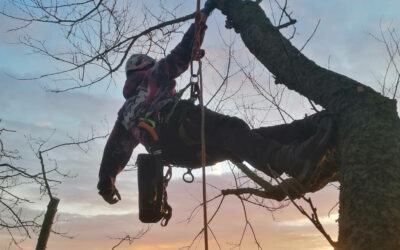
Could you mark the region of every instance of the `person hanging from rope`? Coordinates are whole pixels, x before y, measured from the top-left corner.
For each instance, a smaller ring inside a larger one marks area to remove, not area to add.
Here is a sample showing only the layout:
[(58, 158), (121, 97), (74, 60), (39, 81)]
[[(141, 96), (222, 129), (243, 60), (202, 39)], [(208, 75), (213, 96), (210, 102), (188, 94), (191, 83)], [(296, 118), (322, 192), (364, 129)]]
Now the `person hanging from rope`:
[[(137, 126), (140, 119), (153, 120), (158, 116), (167, 113), (169, 108), (173, 102), (176, 94), (175, 87), (175, 79), (187, 70), (192, 59), (197, 60), (204, 56), (204, 50), (198, 48), (193, 51), (193, 45), (195, 37), (196, 23), (193, 23), (184, 35), (180, 43), (164, 58), (158, 61), (144, 54), (133, 54), (126, 62), (125, 69), (127, 78), (123, 90), (123, 95), (126, 101), (119, 111), (117, 120), (105, 146), (99, 172), (99, 181), (97, 186), (99, 193), (108, 203), (113, 204), (117, 202), (121, 199), (120, 195), (115, 185), (116, 175), (122, 171), (129, 160), (135, 147), (141, 142), (148, 150), (150, 145), (148, 134)], [(206, 28), (206, 20), (215, 7), (215, 3), (211, 0), (207, 0), (204, 7), (196, 18), (196, 22), (200, 24), (200, 46), (203, 40)], [(138, 162), (148, 162), (148, 160), (144, 156)]]
[[(199, 106), (188, 100), (180, 100), (175, 91), (175, 79), (187, 70), (192, 59), (199, 59), (204, 55), (204, 51), (198, 48), (192, 53), (193, 42), (195, 35), (195, 26), (192, 24), (179, 43), (168, 56), (158, 61), (146, 55), (135, 54), (130, 57), (126, 64), (126, 72), (127, 78), (123, 91), (126, 101), (118, 113), (118, 118), (106, 144), (100, 166), (98, 188), (100, 194), (106, 202), (113, 204), (119, 201), (121, 197), (116, 186), (116, 175), (122, 171), (129, 160), (135, 147), (140, 143), (150, 150), (149, 146), (151, 139), (148, 133), (142, 129), (138, 128), (138, 123), (144, 119), (157, 127), (157, 132), (162, 153), (162, 158), (165, 163), (188, 168), (199, 168), (201, 159), (201, 141), (200, 137), (201, 117), (201, 111)], [(206, 166), (212, 165), (218, 162), (229, 160), (236, 162), (247, 162), (257, 169), (271, 176), (275, 173), (280, 174), (285, 173), (295, 178), (301, 183), (305, 183), (314, 175), (316, 167), (320, 164), (328, 150), (332, 138), (333, 126), (332, 120), (328, 115), (320, 116), (312, 116), (306, 119), (283, 125), (252, 129), (241, 119), (205, 109)], [(197, 19), (201, 24), (200, 37), (200, 45), (203, 39), (206, 28), (206, 20), (215, 7), (214, 0), (207, 0), (203, 9)], [(138, 158), (138, 165), (149, 163), (148, 159)]]

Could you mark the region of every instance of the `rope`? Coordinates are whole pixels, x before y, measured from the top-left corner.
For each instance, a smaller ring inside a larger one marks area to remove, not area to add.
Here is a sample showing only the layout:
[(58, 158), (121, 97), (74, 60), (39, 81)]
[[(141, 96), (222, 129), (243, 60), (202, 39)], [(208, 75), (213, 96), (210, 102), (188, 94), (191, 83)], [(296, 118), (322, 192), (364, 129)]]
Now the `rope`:
[(202, 171), (202, 178), (203, 200), (203, 207), (204, 227), (204, 231), (205, 249), (208, 250), (208, 230), (207, 209), (207, 205), (206, 184), (206, 180), (205, 165), (206, 161), (205, 128), (205, 111), (203, 99), (203, 87), (202, 74), (201, 65), (202, 67), (201, 61), (199, 61), (200, 73), (200, 92), (199, 99), (201, 110), (201, 149), (202, 155), (201, 159)]
[[(208, 250), (208, 231), (207, 208), (206, 182), (205, 166), (206, 162), (205, 137), (205, 111), (203, 99), (203, 93), (202, 64), (200, 58), (198, 61), (198, 73), (200, 85), (199, 92), (199, 101), (201, 109), (201, 155), (202, 177), (202, 181), (203, 203), (203, 221), (204, 243), (204, 249)], [(195, 40), (193, 44), (191, 70), (193, 73), (193, 55), (196, 50), (200, 48), (200, 39), (201, 39), (200, 35), (201, 29), (200, 25), (201, 20), (200, 5), (200, 0), (197, 0), (197, 16), (195, 26)]]

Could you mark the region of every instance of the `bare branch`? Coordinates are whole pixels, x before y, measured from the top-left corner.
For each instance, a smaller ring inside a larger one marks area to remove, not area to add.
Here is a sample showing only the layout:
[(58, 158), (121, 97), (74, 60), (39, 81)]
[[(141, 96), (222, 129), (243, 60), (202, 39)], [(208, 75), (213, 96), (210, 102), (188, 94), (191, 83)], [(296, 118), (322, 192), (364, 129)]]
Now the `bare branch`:
[[(99, 43), (104, 48), (100, 49), (95, 49), (89, 36), (84, 30), (82, 33), (85, 37), (85, 42), (93, 49), (86, 51), (80, 47), (78, 42), (69, 37), (70, 33), (66, 38), (76, 51), (67, 53), (59, 54), (48, 51), (44, 42), (27, 37), (19, 41), (24, 45), (32, 49), (34, 52), (42, 54), (58, 62), (70, 65), (72, 67), (65, 69), (40, 75), (36, 77), (22, 78), (15, 78), (21, 80), (35, 80), (55, 76), (63, 75), (74, 72), (78, 73), (82, 72), (82, 75), (79, 80), (75, 81), (78, 85), (72, 87), (60, 89), (54, 89), (50, 90), (57, 93), (85, 87), (91, 86), (113, 75), (123, 64), (136, 41), (150, 35), (153, 31), (160, 30), (166, 27), (184, 22), (185, 21), (194, 18), (195, 13), (193, 13), (188, 15), (159, 23), (144, 30), (132, 36), (128, 37), (121, 33), (116, 35), (115, 40), (109, 45), (105, 44), (106, 38), (101, 36), (94, 31), (94, 32), (99, 38)], [(84, 75), (88, 66), (95, 66), (103, 69), (107, 72), (84, 84), (78, 83), (84, 80)], [(121, 54), (121, 58), (117, 59), (116, 63), (111, 63), (108, 58), (112, 56), (116, 57)], [(78, 61), (78, 56), (82, 58), (82, 61)], [(98, 64), (99, 61), (104, 64)]]
[(311, 39), (312, 39), (316, 32), (319, 26), (321, 19), (319, 19), (312, 33), (306, 41), (305, 44), (301, 47), (300, 51), (302, 51), (307, 45)]
[(284, 193), (285, 192), (289, 198), (291, 202), (303, 215), (307, 217), (326, 239), (331, 245), (331, 246), (335, 248), (336, 247), (338, 243), (332, 240), (330, 236), (325, 230), (320, 221), (317, 213), (317, 209), (314, 206), (310, 198), (307, 198), (303, 195), (301, 195), (301, 198), (309, 204), (311, 211), (311, 215), (306, 212), (303, 207), (297, 204), (294, 200), (289, 194), (289, 188), (293, 188), (292, 187), (285, 185), (282, 178), (269, 166), (269, 171), (272, 173), (273, 177), (279, 184), (283, 184), (284, 185), (280, 185)]
[(118, 248), (122, 243), (126, 242), (130, 245), (132, 244), (139, 239), (141, 239), (149, 230), (150, 232), (151, 227), (149, 226), (148, 225), (146, 229), (142, 229), (137, 232), (134, 236), (127, 235), (123, 237), (119, 237), (115, 238), (114, 237), (110, 237), (110, 239), (116, 239), (120, 241), (112, 247), (112, 250), (114, 250)]

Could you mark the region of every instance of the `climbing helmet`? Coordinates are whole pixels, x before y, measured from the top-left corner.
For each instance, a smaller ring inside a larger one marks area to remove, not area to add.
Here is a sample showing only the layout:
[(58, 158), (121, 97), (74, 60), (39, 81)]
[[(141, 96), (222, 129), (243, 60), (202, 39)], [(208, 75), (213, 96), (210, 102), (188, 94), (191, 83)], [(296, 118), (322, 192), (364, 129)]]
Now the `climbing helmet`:
[(151, 58), (151, 57), (144, 54), (134, 54), (130, 56), (130, 57), (127, 61), (125, 67), (125, 72), (137, 70), (141, 70), (145, 68), (150, 65), (154, 64), (155, 63), (155, 59)]

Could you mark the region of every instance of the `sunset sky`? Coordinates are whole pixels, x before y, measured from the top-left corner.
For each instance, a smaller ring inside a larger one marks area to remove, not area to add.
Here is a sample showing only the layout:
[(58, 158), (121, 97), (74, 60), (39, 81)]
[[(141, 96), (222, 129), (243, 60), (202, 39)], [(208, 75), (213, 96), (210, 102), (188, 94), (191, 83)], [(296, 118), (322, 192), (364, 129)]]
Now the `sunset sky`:
[[(49, 138), (45, 148), (70, 141), (69, 137), (85, 139), (94, 130), (98, 135), (106, 134), (112, 127), (119, 109), (123, 102), (122, 89), (124, 82), (124, 71), (116, 74), (116, 84), (103, 82), (93, 87), (56, 94), (45, 91), (54, 84), (47, 79), (21, 81), (14, 78), (37, 76), (60, 67), (45, 57), (31, 54), (26, 48), (12, 44), (22, 35), (28, 34), (47, 40), (50, 44), (62, 47), (63, 43), (56, 39), (55, 29), (46, 25), (35, 25), (27, 31), (7, 32), (15, 23), (0, 15), (0, 126), (17, 131), (0, 135), (7, 149), (18, 149), (22, 159), (14, 163), (33, 172), (40, 172), (40, 164), (28, 145), (27, 138)], [(379, 35), (380, 27), (400, 28), (400, 0), (328, 0), (324, 1), (300, 0), (289, 0), (288, 4), (297, 22), (297, 34), (292, 42), (298, 47), (302, 46), (312, 33), (320, 18), (320, 24), (314, 36), (303, 51), (311, 59), (320, 65), (355, 79), (380, 91), (378, 80), (382, 80), (387, 62), (386, 48), (369, 34)], [(52, 190), (61, 201), (58, 210), (59, 218), (54, 227), (61, 232), (67, 232), (73, 239), (52, 235), (47, 246), (51, 250), (83, 249), (94, 250), (111, 249), (120, 239), (128, 234), (133, 236), (148, 226), (138, 221), (136, 171), (123, 172), (118, 176), (117, 185), (123, 199), (116, 205), (109, 205), (96, 193), (97, 175), (105, 139), (99, 139), (89, 144), (89, 150), (86, 154), (74, 146), (57, 149), (46, 155), (46, 164), (51, 167), (56, 159), (60, 170), (69, 173), (73, 178), (59, 178), (63, 182)], [(183, 170), (174, 169), (173, 178), (168, 188), (169, 202), (173, 209), (173, 216), (167, 227), (163, 228), (158, 224), (152, 225), (150, 231), (131, 245), (124, 243), (116, 249), (179, 249), (189, 245), (202, 228), (202, 212), (197, 212), (192, 220), (186, 221), (201, 200), (200, 170), (194, 170), (196, 178), (193, 184), (184, 183), (181, 178)], [(246, 203), (246, 211), (257, 240), (264, 249), (323, 250), (332, 248), (319, 232), (288, 202), (281, 203), (265, 201), (270, 208), (285, 207), (272, 211)], [(241, 249), (257, 249), (251, 229), (246, 225), (243, 208), (239, 200), (232, 196), (225, 199), (211, 227), (222, 249), (230, 249), (240, 242), (242, 231), (246, 228)], [(209, 19), (207, 32), (204, 43), (207, 58), (223, 71), (228, 58), (221, 36), (227, 41), (235, 41), (235, 56), (245, 63), (252, 57), (234, 32), (224, 28), (224, 18), (218, 10)], [(317, 207), (320, 219), (333, 239), (337, 238), (338, 199), (339, 193), (335, 183), (310, 196)], [(226, 163), (220, 163), (208, 170), (208, 198), (219, 195), (219, 190), (234, 187), (234, 180)], [(26, 185), (17, 192), (35, 202), (24, 208), (24, 217), (38, 214), (45, 210), (48, 200), (47, 195), (40, 199), (39, 187)], [(298, 119), (311, 112), (309, 104), (292, 92), (286, 91), (283, 107)], [(210, 97), (220, 80), (210, 65), (205, 64), (206, 99)], [(194, 11), (195, 0), (180, 0), (183, 4), (178, 10), (178, 17)], [(261, 125), (269, 125), (283, 122), (275, 111), (271, 111)], [(0, 249), (7, 249), (10, 239), (6, 231), (0, 231)], [(228, 102), (220, 111), (235, 115), (244, 115)], [(37, 240), (35, 236), (20, 245), (25, 249), (34, 249)], [(209, 204), (209, 216), (214, 212), (221, 198)], [(137, 154), (144, 152), (144, 147), (137, 147), (130, 162), (135, 163)], [(272, 16), (268, 0), (261, 3), (268, 16)], [(192, 249), (203, 249), (203, 240), (196, 240)], [(233, 77), (229, 84), (234, 87), (240, 84), (240, 77)], [(188, 78), (187, 72), (178, 82), (178, 87), (184, 86)], [(210, 235), (210, 249), (218, 249), (215, 239)], [(249, 96), (244, 95), (244, 104), (254, 104)], [(181, 37), (179, 33), (168, 49), (177, 43)], [(262, 81), (269, 82), (268, 74), (263, 73)], [(173, 1), (163, 1), (169, 7)], [(188, 26), (189, 22), (182, 27), (183, 32)], [(0, 0), (1, 6), (8, 1)], [(160, 11), (154, 5), (154, 12)]]

